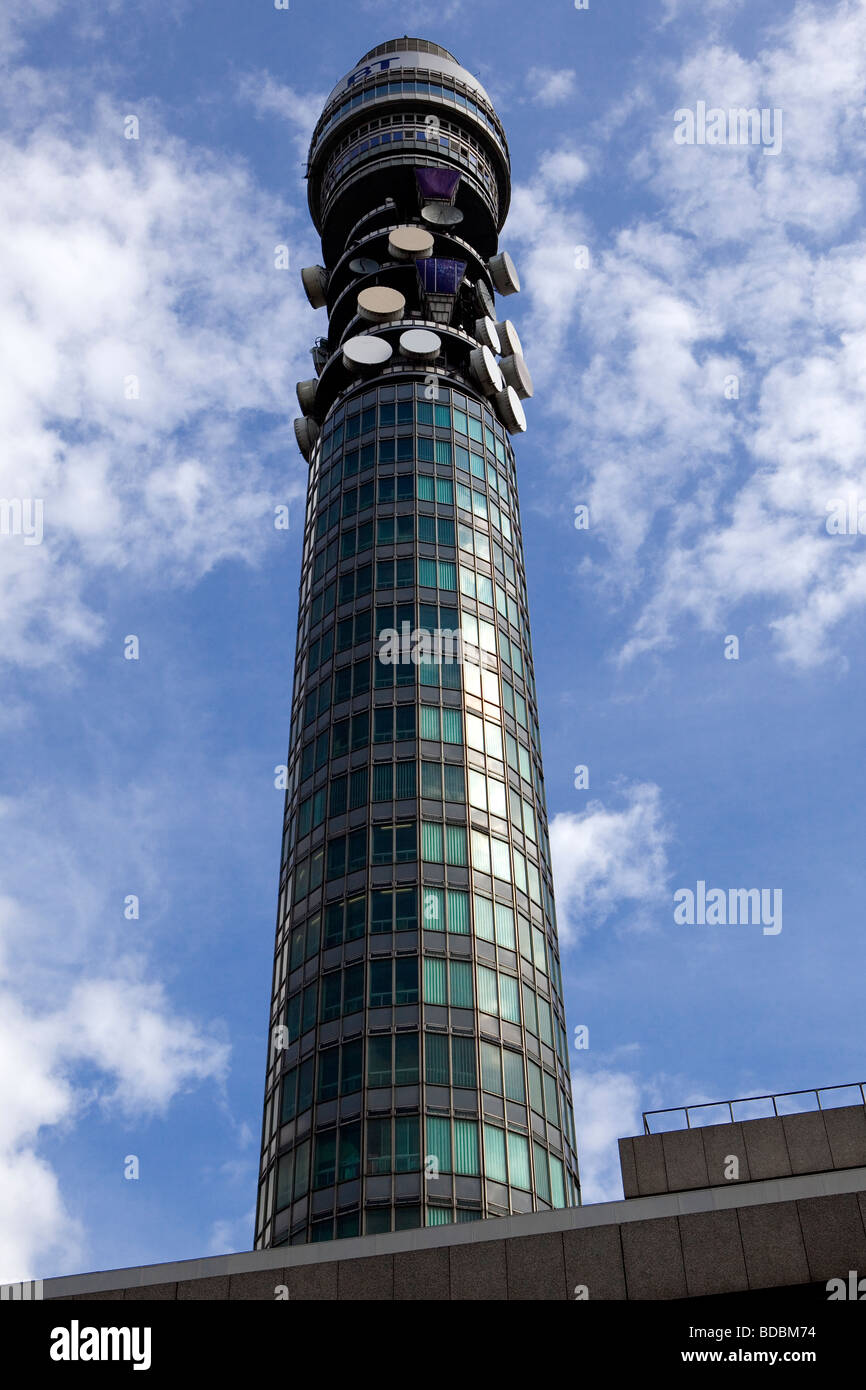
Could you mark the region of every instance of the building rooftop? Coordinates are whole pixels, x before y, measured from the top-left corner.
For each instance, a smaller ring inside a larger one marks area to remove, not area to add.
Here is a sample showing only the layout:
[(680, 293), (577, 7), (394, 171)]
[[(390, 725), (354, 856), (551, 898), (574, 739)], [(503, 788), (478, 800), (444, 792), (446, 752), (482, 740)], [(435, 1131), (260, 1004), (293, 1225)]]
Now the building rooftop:
[(397, 52), (422, 52), (431, 53), (450, 60), (456, 63), (460, 61), (450, 51), (439, 45), (426, 39), (404, 36), (378, 45), (364, 54), (358, 61), (359, 64), (374, 58)]

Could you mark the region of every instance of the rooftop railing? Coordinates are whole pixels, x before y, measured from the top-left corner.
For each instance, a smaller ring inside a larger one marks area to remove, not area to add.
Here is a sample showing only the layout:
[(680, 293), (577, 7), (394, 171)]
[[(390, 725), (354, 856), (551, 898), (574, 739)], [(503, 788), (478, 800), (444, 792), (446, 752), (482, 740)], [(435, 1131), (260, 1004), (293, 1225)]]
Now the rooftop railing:
[[(661, 1110), (643, 1112), (644, 1133), (649, 1134), (684, 1128), (699, 1127), (711, 1124), (732, 1123), (736, 1121), (770, 1117), (838, 1107), (846, 1105), (866, 1104), (866, 1083), (861, 1082), (775, 1094), (752, 1096), (717, 1102), (707, 1102)], [(650, 1127), (651, 1119), (663, 1116), (686, 1117), (684, 1122), (661, 1125), (656, 1130)], [(752, 1113), (735, 1113), (734, 1107), (752, 1106)], [(793, 1102), (807, 1098), (815, 1103), (797, 1104)], [(700, 1112), (696, 1121), (691, 1118), (696, 1112)], [(828, 1095), (833, 1098), (827, 1103)]]

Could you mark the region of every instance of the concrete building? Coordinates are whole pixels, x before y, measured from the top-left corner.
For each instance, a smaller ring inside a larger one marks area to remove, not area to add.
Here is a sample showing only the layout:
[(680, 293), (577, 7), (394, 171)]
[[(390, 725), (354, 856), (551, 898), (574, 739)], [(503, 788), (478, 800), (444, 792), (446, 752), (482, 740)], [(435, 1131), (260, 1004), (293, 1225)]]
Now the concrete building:
[(866, 1107), (859, 1105), (629, 1138), (619, 1141), (625, 1200), (478, 1222), (341, 1240), (327, 1245), (278, 1249), (46, 1280), (44, 1298), (71, 1300), (507, 1300), (676, 1300), (718, 1295), (742, 1296), (751, 1303), (762, 1290), (827, 1301), (829, 1280), (866, 1276)]

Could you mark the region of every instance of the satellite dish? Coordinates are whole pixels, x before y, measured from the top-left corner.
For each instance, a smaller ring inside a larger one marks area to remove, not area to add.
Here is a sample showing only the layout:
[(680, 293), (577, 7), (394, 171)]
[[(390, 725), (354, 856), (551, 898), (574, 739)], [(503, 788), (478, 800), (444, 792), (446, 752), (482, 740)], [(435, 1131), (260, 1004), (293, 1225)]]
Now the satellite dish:
[(302, 284), (307, 297), (312, 307), (317, 309), (325, 306), (326, 302), (327, 273), (323, 266), (304, 267), (301, 271)]
[(501, 349), (497, 326), (491, 318), (485, 316), (476, 320), (475, 325), (475, 338), (481, 345), (486, 346), (494, 353), (499, 353)]
[(316, 392), (318, 384), (318, 380), (315, 378), (297, 382), (296, 387), (297, 398), (301, 409), (305, 415), (311, 415), (314, 409)]
[(374, 273), (378, 271), (380, 267), (378, 262), (370, 258), (364, 257), (360, 257), (354, 259), (349, 262), (349, 270), (355, 275), (365, 275)]
[(349, 339), (342, 345), (343, 361), (344, 367), (352, 373), (372, 366), (380, 366), (392, 357), (392, 348), (386, 340), (372, 335), (359, 335)]
[(433, 254), (433, 236), (424, 228), (407, 225), (394, 228), (389, 235), (388, 247), (391, 254), (395, 259), (405, 260), (426, 258)]
[(503, 297), (520, 291), (520, 280), (513, 262), (508, 252), (503, 251), (489, 260), (487, 264), (496, 289)]
[(501, 371), (490, 349), (484, 345), (471, 351), (469, 360), (471, 369), (486, 395), (491, 395), (505, 389), (505, 382)]
[(510, 434), (524, 432), (526, 429), (526, 418), (521, 402), (512, 386), (507, 386), (502, 390), (497, 392), (494, 397), (494, 404), (500, 419)]
[(399, 340), (400, 351), (408, 356), (425, 360), (431, 360), (440, 354), (442, 344), (439, 335), (429, 330), (417, 328), (408, 330), (402, 333)]
[(518, 333), (513, 323), (506, 319), (495, 325), (499, 340), (500, 350), (503, 356), (522, 355), (522, 349)]
[(384, 286), (372, 286), (359, 292), (357, 299), (359, 313), (365, 318), (373, 322), (385, 322), (398, 319), (403, 315), (406, 303), (405, 296), (397, 290)]
[(499, 365), (506, 382), (516, 393), (520, 398), (527, 398), (533, 396), (533, 382), (523, 356), (515, 354), (507, 357), (503, 357)]
[(296, 418), (293, 423), (296, 441), (301, 452), (305, 459), (309, 460), (312, 451), (319, 434), (318, 424), (311, 418), (306, 416), (302, 418)]
[(421, 216), (430, 224), (442, 227), (452, 227), (458, 225), (463, 219), (463, 211), (446, 203), (431, 202), (423, 206), (421, 210)]
[(475, 284), (475, 295), (482, 314), (495, 320), (495, 307), (493, 298), (485, 282), (480, 278)]

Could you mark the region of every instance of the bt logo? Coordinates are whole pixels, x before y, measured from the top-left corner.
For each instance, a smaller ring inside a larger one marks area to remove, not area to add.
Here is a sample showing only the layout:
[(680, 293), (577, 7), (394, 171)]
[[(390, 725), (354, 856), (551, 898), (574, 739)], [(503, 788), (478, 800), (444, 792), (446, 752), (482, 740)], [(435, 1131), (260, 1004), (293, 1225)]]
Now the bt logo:
[(350, 75), (346, 82), (346, 87), (349, 88), (357, 82), (371, 76), (375, 71), (383, 72), (387, 71), (392, 63), (399, 60), (394, 57), (382, 59), (371, 65), (367, 65), (359, 69)]

